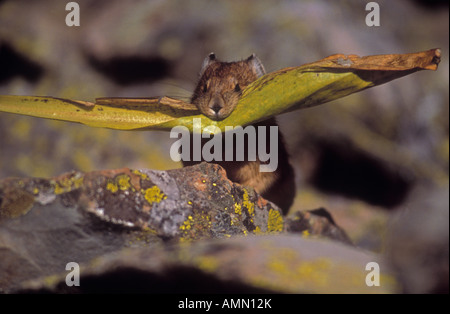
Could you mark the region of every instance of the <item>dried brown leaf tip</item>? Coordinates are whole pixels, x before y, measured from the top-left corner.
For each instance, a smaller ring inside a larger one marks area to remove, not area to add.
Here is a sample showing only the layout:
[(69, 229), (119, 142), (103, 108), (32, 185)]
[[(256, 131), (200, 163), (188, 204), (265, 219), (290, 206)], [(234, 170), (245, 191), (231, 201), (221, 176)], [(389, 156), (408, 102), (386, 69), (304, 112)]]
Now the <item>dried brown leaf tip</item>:
[(441, 49), (432, 49), (430, 50), (421, 52), (405, 54), (398, 54), (376, 55), (361, 57), (353, 55), (336, 54), (323, 59), (323, 66), (333, 68), (340, 68), (360, 70), (369, 70), (398, 71), (419, 69), (430, 70), (436, 70), (441, 58)]

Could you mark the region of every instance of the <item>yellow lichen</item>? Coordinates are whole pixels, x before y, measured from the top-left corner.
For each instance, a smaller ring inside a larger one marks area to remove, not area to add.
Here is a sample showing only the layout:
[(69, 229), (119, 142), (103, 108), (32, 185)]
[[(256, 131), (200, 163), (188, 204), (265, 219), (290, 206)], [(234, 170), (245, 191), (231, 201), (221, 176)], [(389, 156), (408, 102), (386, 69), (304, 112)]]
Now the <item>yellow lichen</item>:
[(157, 236), (157, 231), (148, 227), (149, 226), (143, 226), (141, 230), (135, 237), (130, 239), (128, 243), (131, 246), (138, 244), (145, 243), (153, 243), (155, 240), (155, 236)]
[(237, 215), (241, 215), (242, 213), (242, 209), (241, 204), (235, 203), (234, 210), (235, 208), (235, 212)]
[(188, 216), (188, 219), (184, 221), (182, 225), (180, 226), (180, 230), (190, 230), (192, 226), (191, 223), (192, 225), (193, 218), (192, 216)]
[(325, 289), (330, 282), (328, 278), (334, 274), (332, 262), (325, 258), (319, 258), (307, 261), (301, 259), (295, 251), (284, 247), (283, 250), (277, 251), (274, 257), (267, 262), (267, 267), (273, 275), (278, 278), (272, 282), (278, 282), (278, 285), (282, 285), (289, 290), (302, 288), (308, 290), (308, 287), (315, 287), (312, 289)]
[(128, 175), (122, 174), (123, 175), (118, 175), (115, 179), (115, 181), (120, 189), (124, 191), (129, 189), (131, 187), (130, 178)]
[(82, 187), (84, 183), (84, 177), (82, 176), (78, 176), (80, 177), (74, 177), (72, 181), (73, 181), (73, 188), (77, 189)]
[(61, 276), (57, 275), (49, 275), (51, 276), (44, 277), (42, 280), (43, 284), (48, 288), (52, 288), (52, 287), (56, 286), (57, 283), (61, 281)]
[(203, 212), (199, 213), (194, 213), (194, 216), (189, 215), (185, 221), (181, 224), (179, 228), (181, 231), (181, 235), (180, 239), (182, 242), (197, 239), (205, 234), (209, 234), (209, 230), (211, 229), (211, 217), (207, 214)]
[(84, 178), (85, 177), (76, 175), (69, 178), (64, 178), (56, 182), (53, 182), (54, 186), (54, 193), (58, 195), (59, 194), (65, 193), (80, 188), (83, 184)]
[(293, 248), (286, 247), (276, 248), (273, 243), (269, 242), (263, 246), (265, 250), (270, 250), (272, 253), (264, 263), (266, 270), (249, 274), (248, 281), (255, 286), (287, 293), (297, 293), (301, 292), (320, 293), (387, 293), (396, 291), (396, 284), (395, 279), (389, 275), (380, 279), (384, 280), (381, 286), (375, 289), (366, 285), (364, 279), (367, 274), (359, 263), (354, 263), (350, 260), (346, 262), (344, 261), (337, 261), (328, 257), (320, 257), (309, 259), (301, 256), (298, 251)]
[(289, 267), (283, 261), (278, 259), (275, 259), (268, 262), (267, 267), (272, 271), (280, 275), (280, 274), (287, 275), (291, 274), (291, 271)]
[(249, 196), (247, 190), (244, 190), (243, 199), (243, 204), (247, 209), (250, 216), (253, 216), (255, 208), (255, 204), (253, 202), (249, 201)]
[(213, 272), (217, 270), (220, 265), (220, 261), (215, 257), (209, 256), (201, 256), (197, 258), (195, 262), (200, 269), (207, 272)]
[(268, 232), (280, 232), (283, 230), (284, 224), (283, 219), (279, 211), (275, 210), (271, 208), (269, 211), (269, 213), (267, 229)]
[(315, 286), (326, 287), (328, 283), (328, 279), (331, 267), (331, 261), (325, 258), (319, 258), (312, 261), (305, 261), (300, 264), (297, 268), (294, 274), (300, 281), (309, 282), (307, 281), (313, 282)]
[(108, 181), (106, 188), (113, 193), (117, 192), (119, 188), (118, 187), (116, 184), (110, 181)]
[(144, 180), (148, 179), (148, 176), (144, 173), (143, 173), (138, 170), (133, 170), (132, 173), (139, 176), (140, 178)]
[(54, 189), (54, 193), (57, 195), (61, 194), (65, 192), (64, 188), (59, 185), (60, 184), (55, 183)]
[(254, 234), (259, 235), (263, 234), (263, 232), (262, 232), (260, 227), (258, 226), (257, 225), (253, 232)]
[(162, 200), (167, 198), (167, 196), (160, 190), (158, 186), (154, 186), (145, 190), (144, 198), (151, 204), (154, 203), (158, 203)]

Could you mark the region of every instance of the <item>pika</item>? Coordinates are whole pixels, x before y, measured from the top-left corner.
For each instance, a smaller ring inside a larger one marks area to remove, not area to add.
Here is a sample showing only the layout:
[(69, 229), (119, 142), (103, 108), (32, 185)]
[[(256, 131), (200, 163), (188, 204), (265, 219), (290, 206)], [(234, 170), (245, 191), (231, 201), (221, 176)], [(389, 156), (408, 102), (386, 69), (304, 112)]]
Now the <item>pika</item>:
[[(213, 120), (222, 120), (229, 116), (236, 106), (241, 96), (242, 92), (247, 86), (265, 73), (264, 66), (254, 53), (245, 60), (230, 62), (222, 62), (216, 59), (215, 53), (211, 53), (204, 59), (199, 76), (199, 80), (191, 99), (191, 103), (195, 105), (202, 114)], [(288, 155), (282, 135), (278, 131), (278, 168), (272, 172), (260, 172), (260, 164), (264, 164), (257, 156), (256, 161), (245, 160), (241, 161), (224, 161), (225, 157), (220, 161), (211, 161), (225, 168), (228, 178), (234, 182), (252, 187), (264, 198), (278, 205), (286, 215), (293, 202), (295, 191), (294, 171), (289, 162)], [(278, 126), (274, 117), (264, 121), (253, 124), (254, 127), (265, 126), (266, 137), (266, 145), (270, 151), (269, 132), (269, 126)], [(202, 161), (183, 161), (184, 166), (194, 165)], [(248, 152), (243, 152), (246, 159)], [(257, 146), (259, 141), (257, 136), (256, 140)]]

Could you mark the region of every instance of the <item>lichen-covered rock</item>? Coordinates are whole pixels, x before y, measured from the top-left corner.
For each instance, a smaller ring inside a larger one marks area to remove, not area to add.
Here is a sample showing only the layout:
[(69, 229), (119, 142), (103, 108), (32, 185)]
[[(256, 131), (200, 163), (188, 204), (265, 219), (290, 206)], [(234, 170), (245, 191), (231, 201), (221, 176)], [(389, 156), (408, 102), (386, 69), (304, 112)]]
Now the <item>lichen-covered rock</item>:
[(284, 225), (280, 210), (273, 204), (263, 199), (250, 188), (235, 184), (228, 180), (223, 169), (216, 165), (204, 163), (198, 166), (166, 171), (121, 169), (91, 172), (87, 173), (73, 172), (49, 180), (29, 178), (3, 180), (0, 185), (1, 196), (0, 219), (5, 220), (12, 218), (20, 218), (23, 222), (29, 218), (25, 214), (36, 205), (47, 205), (60, 201), (64, 207), (74, 207), (83, 212), (90, 214), (109, 224), (126, 228), (145, 230), (165, 239), (198, 239), (204, 237), (227, 237), (238, 234), (274, 232), (283, 232)]
[(74, 172), (50, 179), (24, 178), (10, 178), (0, 181), (0, 291), (9, 291), (25, 280), (60, 273), (68, 262), (86, 263), (107, 253), (116, 252), (126, 248), (147, 247), (154, 248), (175, 243), (204, 239), (227, 238), (234, 236), (278, 234), (284, 232), (299, 233), (305, 235), (322, 235), (349, 243), (344, 231), (335, 225), (331, 217), (322, 217), (313, 212), (297, 213), (291, 218), (283, 217), (278, 207), (262, 198), (251, 188), (236, 184), (227, 179), (225, 171), (218, 165), (204, 163), (191, 167), (165, 171), (124, 169), (99, 171), (87, 173)]
[[(388, 269), (379, 257), (336, 242), (302, 238), (292, 235), (268, 235), (260, 236), (234, 237), (230, 239), (217, 239), (184, 243), (157, 249), (141, 248), (124, 250), (116, 254), (106, 255), (80, 268), (80, 286), (68, 287), (65, 282), (67, 272), (60, 275), (28, 282), (15, 291), (25, 293), (49, 293), (136, 292), (165, 293), (260, 293), (264, 292), (287, 293), (393, 293), (397, 289), (395, 281)], [(380, 266), (380, 286), (368, 286), (365, 281), (369, 273), (366, 269), (366, 265), (371, 262), (377, 262)]]
[(74, 172), (50, 179), (22, 178), (11, 178), (0, 181), (0, 291), (6, 291), (23, 280), (60, 272), (69, 261), (86, 262), (105, 253), (119, 250), (124, 247), (155, 246), (167, 240), (182, 241), (206, 238), (227, 237), (240, 234), (276, 232), (282, 231), (284, 226), (279, 209), (256, 194), (253, 190), (234, 184), (226, 178), (225, 173), (220, 167), (209, 164), (202, 164), (195, 167), (166, 171), (120, 169), (86, 173)]
[(337, 225), (329, 212), (323, 208), (301, 212), (296, 212), (285, 219), (286, 232), (299, 233), (306, 237), (312, 235), (329, 238), (348, 244), (352, 244), (352, 242), (344, 230)]

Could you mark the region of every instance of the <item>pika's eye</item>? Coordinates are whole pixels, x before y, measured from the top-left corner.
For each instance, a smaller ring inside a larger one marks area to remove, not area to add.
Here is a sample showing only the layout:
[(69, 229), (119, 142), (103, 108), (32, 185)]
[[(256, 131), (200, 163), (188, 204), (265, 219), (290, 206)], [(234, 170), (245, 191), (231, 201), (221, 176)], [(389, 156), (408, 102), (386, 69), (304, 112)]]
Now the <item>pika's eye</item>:
[(234, 89), (235, 92), (240, 92), (241, 90), (240, 86), (238, 85), (240, 84), (236, 84), (235, 88)]
[(203, 92), (206, 93), (208, 89), (208, 87), (206, 83), (203, 87)]

